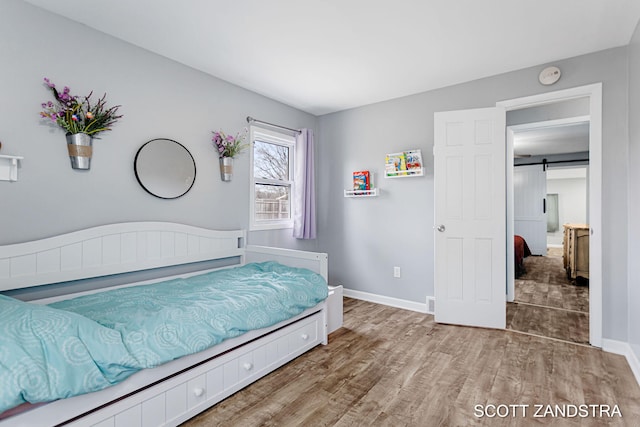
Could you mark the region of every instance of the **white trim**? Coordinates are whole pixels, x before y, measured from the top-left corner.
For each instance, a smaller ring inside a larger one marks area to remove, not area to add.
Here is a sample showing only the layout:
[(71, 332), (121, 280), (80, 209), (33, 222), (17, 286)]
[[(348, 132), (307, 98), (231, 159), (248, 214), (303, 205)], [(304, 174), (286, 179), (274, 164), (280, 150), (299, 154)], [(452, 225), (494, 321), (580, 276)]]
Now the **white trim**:
[(515, 266), (514, 262), (515, 256), (514, 237), (515, 233), (514, 216), (514, 187), (513, 183), (514, 179), (514, 165), (512, 160), (514, 157), (514, 131), (510, 126), (506, 126), (506, 162), (505, 171), (506, 175), (505, 179), (506, 191), (506, 246), (507, 262), (506, 277), (507, 281), (506, 286), (507, 290), (506, 295), (507, 302), (514, 302), (515, 298)]
[(390, 297), (344, 288), (343, 291), (343, 296), (389, 306), (423, 313), (428, 313), (428, 309), (427, 304)]
[(515, 131), (531, 130), (536, 129), (541, 129), (559, 127), (566, 125), (575, 124), (586, 123), (590, 121), (590, 115), (584, 115), (582, 116), (578, 116), (560, 119), (549, 120), (536, 122), (526, 123), (514, 125), (508, 125), (508, 127)]
[(495, 106), (502, 106), (508, 111), (547, 104), (576, 98), (589, 97), (590, 103), (590, 127), (589, 131), (590, 139), (589, 151), (590, 155), (589, 192), (589, 220), (591, 229), (590, 244), (590, 293), (589, 304), (590, 322), (589, 326), (590, 344), (597, 347), (602, 347), (602, 247), (602, 108), (602, 82), (588, 85), (525, 97), (497, 102)]
[[(508, 100), (498, 101), (495, 105), (504, 107), (507, 111), (550, 104), (559, 101), (565, 101), (571, 99), (586, 97), (599, 91), (601, 94), (602, 83), (595, 83), (593, 84), (545, 93)], [(590, 115), (593, 115), (593, 111), (590, 110)]]
[(602, 338), (602, 350), (611, 353), (621, 355), (625, 357), (635, 377), (637, 383), (640, 385), (640, 361), (628, 343), (620, 341)]

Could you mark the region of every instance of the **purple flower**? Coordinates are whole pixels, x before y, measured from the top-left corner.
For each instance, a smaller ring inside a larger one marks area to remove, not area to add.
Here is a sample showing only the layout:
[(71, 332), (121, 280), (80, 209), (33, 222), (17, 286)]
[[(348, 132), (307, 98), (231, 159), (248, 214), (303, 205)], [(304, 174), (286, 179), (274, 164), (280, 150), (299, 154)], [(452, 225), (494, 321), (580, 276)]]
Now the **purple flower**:
[(42, 118), (48, 118), (66, 131), (72, 133), (82, 132), (92, 135), (105, 131), (111, 130), (112, 125), (122, 116), (117, 114), (118, 106), (107, 108), (105, 99), (106, 94), (95, 102), (90, 102), (91, 92), (88, 96), (82, 97), (72, 95), (70, 87), (66, 86), (59, 92), (49, 78), (44, 77), (44, 81), (48, 89), (53, 93), (54, 100), (41, 104), (44, 111), (40, 113)]
[(222, 131), (213, 131), (212, 141), (219, 154), (219, 157), (233, 157), (242, 151), (247, 146), (242, 144), (248, 130), (246, 128), (244, 134), (231, 135), (227, 135)]

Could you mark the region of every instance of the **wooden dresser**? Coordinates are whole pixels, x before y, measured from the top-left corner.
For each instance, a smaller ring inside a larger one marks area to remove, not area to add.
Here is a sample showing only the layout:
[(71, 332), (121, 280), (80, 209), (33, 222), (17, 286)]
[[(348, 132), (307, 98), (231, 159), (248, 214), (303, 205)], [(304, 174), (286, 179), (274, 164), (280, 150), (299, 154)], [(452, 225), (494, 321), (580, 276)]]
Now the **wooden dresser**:
[(564, 267), (569, 278), (574, 279), (578, 277), (589, 278), (589, 241), (590, 229), (588, 224), (564, 224), (563, 253), (563, 257)]

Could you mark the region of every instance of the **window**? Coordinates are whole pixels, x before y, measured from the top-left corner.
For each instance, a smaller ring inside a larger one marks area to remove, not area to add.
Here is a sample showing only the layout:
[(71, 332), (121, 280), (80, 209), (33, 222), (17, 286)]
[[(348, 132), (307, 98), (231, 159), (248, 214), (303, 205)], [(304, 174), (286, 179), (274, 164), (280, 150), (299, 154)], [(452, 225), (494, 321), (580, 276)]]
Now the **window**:
[(258, 128), (252, 126), (250, 130), (251, 150), (250, 154), (251, 160), (250, 170), (251, 174), (251, 229), (256, 230), (285, 228), (291, 228), (293, 224), (291, 206), (294, 173), (293, 166), (295, 143), (294, 137), (284, 133)]

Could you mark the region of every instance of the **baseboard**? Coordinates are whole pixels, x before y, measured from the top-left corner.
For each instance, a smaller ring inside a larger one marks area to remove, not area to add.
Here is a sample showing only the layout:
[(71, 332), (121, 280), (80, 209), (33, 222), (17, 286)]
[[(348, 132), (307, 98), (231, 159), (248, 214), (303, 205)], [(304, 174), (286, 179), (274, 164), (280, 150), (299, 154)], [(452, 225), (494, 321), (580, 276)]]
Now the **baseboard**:
[(348, 297), (394, 307), (418, 312), (423, 313), (428, 313), (428, 307), (426, 303), (421, 303), (390, 297), (370, 293), (344, 288), (343, 291), (343, 296)]
[(620, 341), (607, 339), (602, 338), (602, 350), (608, 352), (625, 356), (626, 359), (633, 373), (638, 384), (640, 385), (640, 361), (628, 343)]

